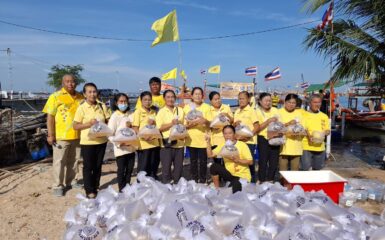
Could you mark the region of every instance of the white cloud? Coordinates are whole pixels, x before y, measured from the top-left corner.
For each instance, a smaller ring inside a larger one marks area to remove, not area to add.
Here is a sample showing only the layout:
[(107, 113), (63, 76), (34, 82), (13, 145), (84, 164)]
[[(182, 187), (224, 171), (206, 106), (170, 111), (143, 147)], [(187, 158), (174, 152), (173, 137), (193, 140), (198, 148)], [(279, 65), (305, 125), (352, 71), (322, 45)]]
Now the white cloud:
[(219, 10), (215, 7), (210, 6), (202, 4), (194, 3), (190, 1), (173, 1), (167, 0), (165, 1), (157, 1), (160, 3), (167, 5), (182, 6), (186, 7), (190, 7), (203, 10), (210, 11), (215, 11)]

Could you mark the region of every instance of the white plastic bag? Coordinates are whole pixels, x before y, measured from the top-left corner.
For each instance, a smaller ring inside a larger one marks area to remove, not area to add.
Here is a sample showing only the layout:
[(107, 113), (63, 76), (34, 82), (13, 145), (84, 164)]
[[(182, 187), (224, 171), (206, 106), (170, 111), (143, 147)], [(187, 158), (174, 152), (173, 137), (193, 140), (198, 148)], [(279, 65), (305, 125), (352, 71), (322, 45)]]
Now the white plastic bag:
[(235, 132), (238, 137), (242, 137), (249, 138), (254, 136), (253, 132), (252, 132), (248, 126), (241, 124), (240, 124), (235, 128), (236, 132)]
[(112, 139), (112, 142), (119, 144), (134, 145), (137, 143), (137, 136), (134, 130), (130, 128), (122, 128), (117, 130), (115, 135)]
[(108, 137), (113, 135), (113, 132), (104, 122), (98, 121), (93, 125), (91, 126), (89, 130), (88, 137), (93, 139), (103, 137)]
[(296, 120), (296, 124), (290, 125), (287, 128), (286, 135), (289, 136), (306, 136), (306, 131), (304, 127), (297, 121)]
[(233, 142), (229, 140), (227, 140), (225, 144), (220, 151), (218, 155), (224, 158), (232, 159), (234, 156), (238, 156), (239, 154), (238, 150)]
[(322, 131), (313, 131), (312, 134), (312, 143), (318, 144), (322, 144), (324, 141), (325, 137), (325, 133)]
[(201, 117), (203, 117), (202, 111), (201, 113), (199, 110), (196, 110), (194, 105), (190, 107), (192, 108), (191, 109), (187, 114), (185, 118), (188, 121), (192, 121), (197, 119)]
[(155, 125), (147, 125), (145, 126), (139, 130), (138, 137), (142, 139), (149, 139), (147, 138), (155, 139), (159, 139), (163, 137), (161, 135), (159, 129), (157, 129)]
[(172, 126), (170, 130), (170, 134), (169, 139), (170, 141), (179, 140), (183, 140), (188, 137), (188, 135), (187, 128), (182, 124), (179, 124)]
[(277, 146), (284, 145), (286, 141), (286, 137), (284, 136), (282, 137), (277, 137), (269, 139), (268, 143), (270, 144), (268, 145)]
[(275, 137), (279, 136), (285, 133), (286, 132), (286, 128), (283, 123), (276, 121), (277, 122), (272, 122), (268, 125), (267, 130), (267, 136), (269, 139)]
[(212, 122), (210, 124), (210, 128), (221, 129), (227, 125), (231, 124), (230, 123), (230, 121), (224, 114), (220, 113), (212, 120)]

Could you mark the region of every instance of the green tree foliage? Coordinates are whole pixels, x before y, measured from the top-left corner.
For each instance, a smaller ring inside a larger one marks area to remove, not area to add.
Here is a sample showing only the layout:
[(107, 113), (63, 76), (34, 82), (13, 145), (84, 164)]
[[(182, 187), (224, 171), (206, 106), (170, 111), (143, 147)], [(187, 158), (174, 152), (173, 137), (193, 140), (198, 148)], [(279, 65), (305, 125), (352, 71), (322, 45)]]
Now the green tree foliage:
[(83, 70), (83, 66), (81, 65), (77, 65), (73, 66), (69, 65), (59, 65), (59, 64), (51, 67), (51, 71), (48, 75), (48, 79), (47, 83), (48, 85), (53, 87), (56, 89), (60, 89), (62, 85), (62, 77), (66, 74), (72, 74), (75, 76), (77, 85), (78, 85), (83, 83), (87, 81), (83, 78), (82, 79), (81, 73)]
[[(306, 49), (311, 49), (328, 60), (332, 55), (333, 59), (333, 81), (342, 80), (349, 82), (353, 81), (362, 81), (365, 77), (370, 76), (375, 80), (373, 86), (378, 86), (371, 89), (376, 93), (385, 94), (385, 11), (384, 0), (340, 0), (335, 2), (333, 33), (329, 24), (324, 30), (319, 30), (315, 28), (309, 29), (306, 37), (304, 43)], [(331, 0), (303, 0), (305, 10), (312, 13), (319, 9), (323, 13), (327, 8)]]

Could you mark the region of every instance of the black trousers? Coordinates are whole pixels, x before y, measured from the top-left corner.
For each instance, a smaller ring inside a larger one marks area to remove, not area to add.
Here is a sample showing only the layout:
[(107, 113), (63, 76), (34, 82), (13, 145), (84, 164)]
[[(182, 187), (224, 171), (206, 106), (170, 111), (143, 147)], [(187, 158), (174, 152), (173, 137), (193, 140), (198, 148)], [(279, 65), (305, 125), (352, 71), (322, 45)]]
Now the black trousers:
[(211, 166), (210, 169), (210, 174), (216, 176), (218, 176), (224, 180), (230, 182), (230, 185), (232, 188), (233, 193), (237, 192), (242, 190), (242, 186), (240, 182), (239, 181), (239, 177), (233, 176), (224, 166), (214, 162)]
[(251, 176), (251, 183), (256, 183), (257, 179), (257, 176), (255, 168), (256, 164), (255, 154), (254, 153), (256, 146), (256, 144), (247, 144), (253, 159), (253, 161), (252, 165), (249, 165), (250, 172)]
[(207, 177), (207, 155), (206, 148), (200, 148), (188, 147), (188, 148), (190, 152), (190, 170), (191, 178), (198, 183), (206, 183)]
[[(178, 183), (178, 182), (182, 175), (183, 171), (184, 149), (185, 148), (174, 148), (171, 147), (167, 148), (161, 148), (160, 153), (160, 158), (162, 165), (162, 183), (166, 184), (171, 182), (171, 178), (175, 184)], [(173, 171), (171, 171), (172, 166), (173, 164)]]
[(83, 171), (84, 187), (86, 194), (95, 193), (96, 195), (98, 189), (100, 185), (100, 181), (102, 169), (102, 165), (106, 147), (107, 143), (92, 145), (81, 145), (81, 153), (83, 160)]
[(159, 169), (160, 157), (160, 147), (157, 147), (138, 151), (138, 172), (143, 171), (145, 171), (147, 176), (153, 177), (153, 178), (157, 180), (158, 179), (157, 175), (158, 167)]
[(278, 167), (279, 157), (280, 146), (273, 146), (269, 145), (268, 140), (267, 140), (262, 136), (258, 136), (258, 141), (259, 159), (258, 163), (259, 163), (258, 177), (260, 182), (270, 181), (274, 181), (274, 178)]
[(117, 178), (118, 182), (119, 192), (123, 191), (121, 190), (127, 185), (125, 184), (130, 184), (131, 176), (133, 171), (135, 160), (135, 152), (116, 157), (117, 169)]

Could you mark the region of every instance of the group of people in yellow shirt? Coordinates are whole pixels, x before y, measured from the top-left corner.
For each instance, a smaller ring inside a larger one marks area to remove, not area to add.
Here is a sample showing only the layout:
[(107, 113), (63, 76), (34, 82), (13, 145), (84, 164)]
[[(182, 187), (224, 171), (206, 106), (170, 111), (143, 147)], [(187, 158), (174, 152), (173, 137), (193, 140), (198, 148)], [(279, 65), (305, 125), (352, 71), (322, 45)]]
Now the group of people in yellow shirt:
[[(233, 113), (228, 105), (222, 104), (220, 94), (214, 91), (209, 94), (210, 105), (204, 102), (204, 90), (198, 86), (192, 89), (191, 103), (181, 106), (176, 104), (176, 96), (173, 90), (167, 90), (160, 94), (160, 79), (155, 77), (150, 79), (150, 90), (141, 93), (134, 113), (129, 113), (128, 96), (122, 93), (115, 96), (112, 116), (104, 104), (97, 100), (97, 88), (93, 83), (84, 84), (83, 91), (85, 102), (79, 105), (73, 117), (73, 131), (80, 131), (80, 143), (84, 165), (83, 171), (84, 187), (88, 198), (95, 198), (100, 185), (101, 167), (108, 137), (93, 139), (88, 138), (88, 132), (91, 126), (97, 121), (107, 122), (110, 129), (115, 133), (121, 128), (130, 127), (138, 133), (144, 126), (152, 125), (159, 129), (162, 136), (161, 140), (150, 137), (146, 139), (139, 139), (139, 146), (135, 147), (127, 145), (114, 145), (114, 151), (118, 167), (118, 184), (120, 192), (130, 182), (135, 160), (135, 151), (138, 156), (138, 171), (145, 171), (148, 176), (158, 179), (157, 174), (160, 162), (162, 166), (162, 176), (160, 180), (164, 183), (177, 183), (183, 174), (184, 146), (188, 149), (190, 156), (190, 170), (191, 178), (199, 183), (207, 183), (207, 165), (208, 158), (213, 158), (214, 162), (210, 165), (210, 171), (214, 185), (219, 188), (219, 180), (223, 179), (230, 182), (234, 192), (241, 190), (240, 178), (252, 182), (274, 181), (277, 170), (298, 170), (321, 169), (325, 161), (325, 143), (312, 143), (312, 131), (319, 131), (330, 135), (330, 127), (328, 117), (319, 110), (322, 98), (318, 95), (311, 96), (309, 111), (297, 108), (299, 97), (295, 94), (287, 94), (282, 109), (272, 108), (272, 96), (268, 93), (259, 94), (258, 106), (254, 108), (250, 106), (250, 96), (248, 92), (240, 92), (238, 96), (239, 108)], [(299, 122), (307, 131), (307, 136), (288, 136), (285, 143), (281, 146), (270, 145), (267, 130), (269, 124), (277, 121), (282, 122), (286, 127)], [(187, 128), (188, 136), (185, 140), (169, 141), (170, 129), (177, 124), (182, 124)], [(239, 154), (231, 158), (221, 158), (220, 152), (227, 141), (233, 143)], [(231, 123), (222, 129), (210, 129), (210, 122), (220, 114), (224, 115)], [(252, 132), (252, 137), (246, 138), (237, 136), (235, 128), (241, 124), (247, 126)], [(202, 113), (195, 120), (187, 120), (186, 116), (193, 109)], [(259, 159), (255, 158), (257, 149), (259, 153)], [(258, 162), (258, 175), (255, 171)]]

